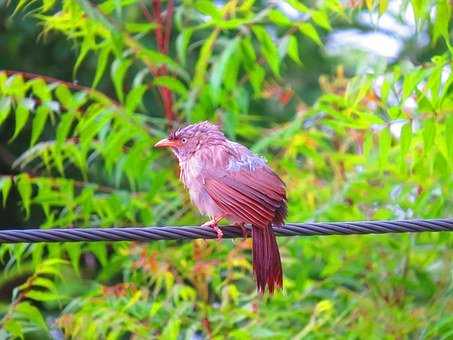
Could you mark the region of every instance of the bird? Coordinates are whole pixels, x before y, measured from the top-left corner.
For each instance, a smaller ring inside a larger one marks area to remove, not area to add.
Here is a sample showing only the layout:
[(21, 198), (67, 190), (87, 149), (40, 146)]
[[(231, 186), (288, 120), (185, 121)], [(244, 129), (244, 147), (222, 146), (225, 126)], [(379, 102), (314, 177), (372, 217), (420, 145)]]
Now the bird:
[(211, 218), (202, 226), (210, 226), (217, 234), (217, 240), (221, 239), (223, 234), (219, 226), (220, 221), (226, 219), (245, 230), (245, 225), (252, 225), (252, 266), (258, 292), (265, 293), (266, 289), (271, 294), (283, 287), (283, 274), (280, 253), (272, 226), (283, 226), (287, 213), (286, 185), (276, 173), (270, 168), (265, 159), (255, 154), (245, 146), (227, 139), (219, 126), (208, 121), (204, 121), (182, 127), (171, 132), (168, 137), (157, 142), (154, 146), (158, 148), (170, 148), (178, 160), (180, 168), (180, 179), (188, 191), (192, 202), (198, 209), (201, 214)]

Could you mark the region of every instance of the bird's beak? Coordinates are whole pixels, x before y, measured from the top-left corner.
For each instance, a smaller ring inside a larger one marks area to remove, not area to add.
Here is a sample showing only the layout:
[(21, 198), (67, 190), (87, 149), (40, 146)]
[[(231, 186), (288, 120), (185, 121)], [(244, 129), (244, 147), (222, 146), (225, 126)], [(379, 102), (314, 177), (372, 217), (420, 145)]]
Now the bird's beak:
[(178, 142), (176, 141), (170, 140), (166, 138), (161, 140), (154, 145), (154, 147), (159, 148), (170, 147), (174, 147), (178, 146)]

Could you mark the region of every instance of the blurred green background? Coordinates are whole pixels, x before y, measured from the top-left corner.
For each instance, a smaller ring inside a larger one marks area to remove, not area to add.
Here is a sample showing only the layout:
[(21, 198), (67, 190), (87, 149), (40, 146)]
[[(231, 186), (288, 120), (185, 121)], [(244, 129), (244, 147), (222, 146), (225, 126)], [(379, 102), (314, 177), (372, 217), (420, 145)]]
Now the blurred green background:
[[(448, 0), (378, 1), (276, 1), (43, 0), (0, 2), (0, 228), (160, 225), (196, 225), (206, 220), (195, 211), (178, 177), (177, 161), (167, 153), (151, 147), (173, 127), (206, 119), (220, 124), (229, 138), (241, 142), (265, 158), (288, 185), (289, 221), (338, 221), (453, 217), (453, 98), (451, 5)], [(257, 295), (251, 267), (251, 240), (180, 242), (0, 245), (0, 338), (217, 339), (225, 338), (320, 339), (328, 338), (373, 339), (453, 339), (453, 241), (449, 233), (426, 233), (415, 235), (301, 237), (279, 238), (284, 270), (284, 291), (272, 296)]]

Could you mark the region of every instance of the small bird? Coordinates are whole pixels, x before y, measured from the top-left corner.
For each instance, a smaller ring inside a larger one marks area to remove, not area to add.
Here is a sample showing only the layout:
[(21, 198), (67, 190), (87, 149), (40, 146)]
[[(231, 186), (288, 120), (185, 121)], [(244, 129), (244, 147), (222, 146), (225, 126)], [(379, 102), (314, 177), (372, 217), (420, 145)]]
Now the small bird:
[(275, 289), (281, 288), (283, 283), (281, 262), (279, 250), (272, 226), (282, 226), (287, 213), (286, 187), (283, 181), (273, 172), (264, 159), (254, 154), (246, 147), (238, 143), (228, 140), (217, 125), (206, 121), (186, 126), (170, 133), (168, 137), (156, 143), (154, 147), (169, 147), (178, 159), (180, 167), (180, 178), (189, 192), (191, 200), (201, 213), (212, 218), (202, 226), (210, 226), (216, 231), (218, 240), (224, 235), (218, 225), (221, 220), (225, 218), (244, 230), (246, 224), (252, 224), (253, 254), (253, 268), (258, 290), (262, 294), (267, 289), (272, 294)]

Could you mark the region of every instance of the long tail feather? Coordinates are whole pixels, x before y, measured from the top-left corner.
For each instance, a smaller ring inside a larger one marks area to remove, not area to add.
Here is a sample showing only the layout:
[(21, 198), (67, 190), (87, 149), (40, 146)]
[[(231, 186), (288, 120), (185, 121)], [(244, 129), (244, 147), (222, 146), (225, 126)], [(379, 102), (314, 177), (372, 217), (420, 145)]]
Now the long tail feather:
[(282, 272), (282, 268), (279, 250), (276, 238), (270, 226), (264, 228), (262, 227), (252, 226), (253, 248), (253, 268), (257, 284), (257, 288), (260, 293), (265, 293), (266, 287), (271, 295), (275, 289), (281, 288), (283, 283)]

